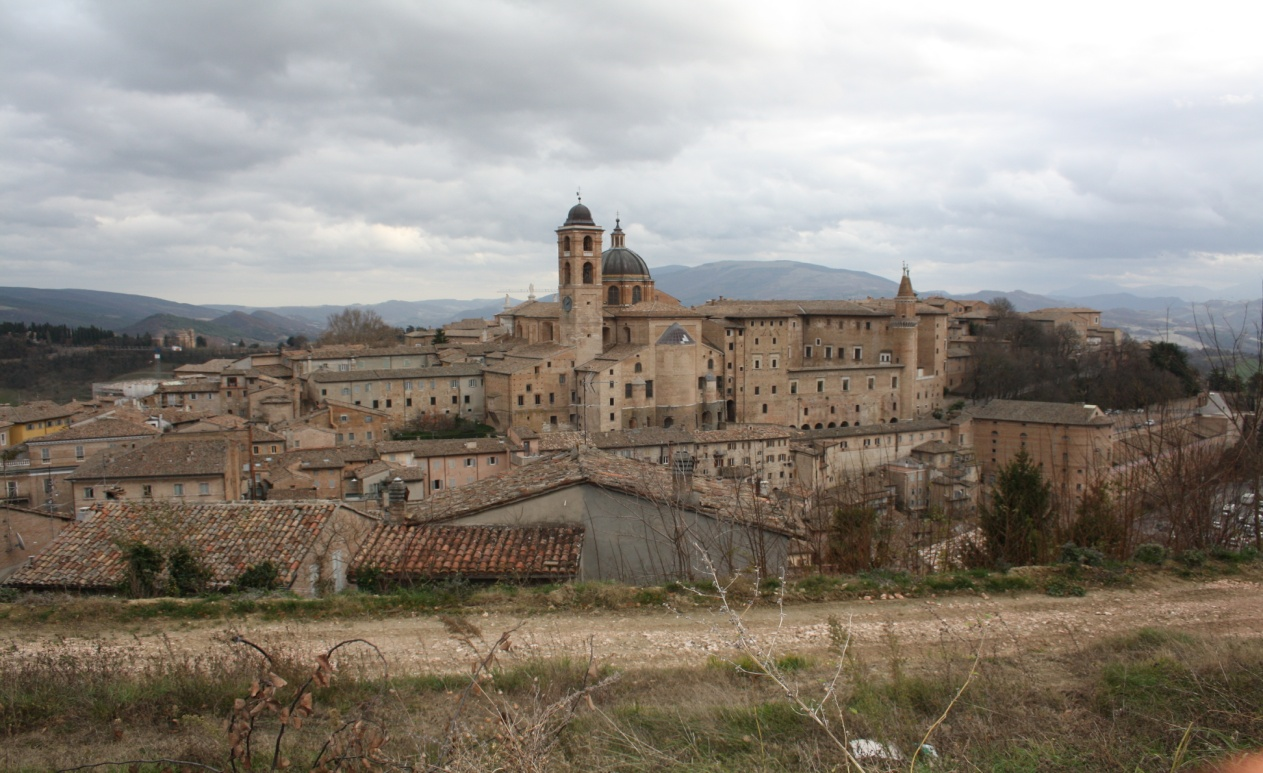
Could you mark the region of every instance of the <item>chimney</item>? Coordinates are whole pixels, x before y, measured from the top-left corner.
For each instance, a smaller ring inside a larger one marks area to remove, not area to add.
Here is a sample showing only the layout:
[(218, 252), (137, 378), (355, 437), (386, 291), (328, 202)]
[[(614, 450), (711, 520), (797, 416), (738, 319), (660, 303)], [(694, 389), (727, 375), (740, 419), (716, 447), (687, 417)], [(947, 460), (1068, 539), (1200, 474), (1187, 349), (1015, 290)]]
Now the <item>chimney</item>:
[(674, 454), (672, 462), (672, 474), (673, 492), (675, 500), (683, 504), (693, 504), (697, 501), (693, 489), (693, 482), (694, 460), (687, 452), (679, 451)]
[(396, 476), (387, 487), (388, 505), (387, 510), (389, 523), (402, 523), (406, 517), (406, 505), (408, 494), (407, 486), (400, 478)]

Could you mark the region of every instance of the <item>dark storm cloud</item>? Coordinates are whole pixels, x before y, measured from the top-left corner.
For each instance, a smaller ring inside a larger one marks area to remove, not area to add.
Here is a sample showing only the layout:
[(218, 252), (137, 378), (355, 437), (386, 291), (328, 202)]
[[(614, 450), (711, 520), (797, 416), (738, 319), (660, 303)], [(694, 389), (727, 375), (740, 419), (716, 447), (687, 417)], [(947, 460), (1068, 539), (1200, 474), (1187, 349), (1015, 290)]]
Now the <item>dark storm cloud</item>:
[(918, 285), (960, 290), (999, 285), (1046, 291), (1084, 277), (1166, 280), (1182, 273), (1229, 286), (1256, 272), (1260, 243), (1259, 54), (1225, 7), (1206, 5), (1197, 19), (1084, 5), (1016, 10), (1006, 5), (914, 6), (886, 11), (856, 4), (461, 2), (115, 2), (0, 3), (0, 268), (7, 284), (49, 285), (51, 268), (98, 287), (198, 301), (296, 303), (487, 295), (489, 283), (514, 288), (555, 283), (550, 242), (577, 186), (607, 228), (618, 210), (635, 246), (655, 265), (719, 259), (794, 258), (894, 275), (902, 261), (912, 261)]

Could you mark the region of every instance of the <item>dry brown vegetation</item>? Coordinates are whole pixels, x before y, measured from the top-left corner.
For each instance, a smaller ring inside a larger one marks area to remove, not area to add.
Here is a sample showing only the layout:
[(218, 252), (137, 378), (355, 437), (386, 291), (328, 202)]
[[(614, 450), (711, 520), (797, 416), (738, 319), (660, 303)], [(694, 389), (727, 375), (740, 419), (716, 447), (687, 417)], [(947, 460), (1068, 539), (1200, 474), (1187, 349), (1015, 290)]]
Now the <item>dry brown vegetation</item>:
[[(948, 597), (776, 605), (774, 596), (750, 605), (753, 582), (729, 588), (725, 613), (712, 585), (687, 609), (572, 608), (528, 617), (506, 612), (271, 623), (252, 617), (238, 621), (239, 632), (268, 654), (194, 621), (6, 627), (7, 655), (0, 663), (0, 766), (7, 770), (47, 770), (108, 761), (182, 760), (198, 769), (232, 770), (234, 746), (260, 770), (283, 758), (295, 769), (360, 765), (376, 770), (909, 770), (922, 743), (917, 770), (1190, 770), (1234, 751), (1263, 746), (1263, 721), (1256, 699), (1263, 691), (1263, 654), (1253, 622), (1263, 616), (1256, 583), (1250, 570), (1210, 582), (1162, 580), (1142, 589), (1092, 590), (1086, 598), (1051, 598), (1040, 593), (993, 598), (979, 589)], [(361, 636), (380, 645), (348, 644), (327, 655), (333, 643)], [(873, 758), (873, 750), (897, 752), (901, 760)], [(153, 763), (142, 770), (179, 769), (174, 763)], [(244, 722), (252, 739), (248, 755), (242, 743)]]

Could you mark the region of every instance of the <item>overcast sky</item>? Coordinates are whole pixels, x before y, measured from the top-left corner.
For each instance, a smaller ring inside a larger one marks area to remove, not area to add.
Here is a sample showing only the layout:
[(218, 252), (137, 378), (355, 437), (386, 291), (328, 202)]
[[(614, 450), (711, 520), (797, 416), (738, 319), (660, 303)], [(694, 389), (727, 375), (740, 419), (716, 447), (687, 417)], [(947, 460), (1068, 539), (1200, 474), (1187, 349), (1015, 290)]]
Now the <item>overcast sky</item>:
[(794, 259), (895, 277), (907, 261), (918, 289), (1054, 291), (1091, 278), (1133, 285), (1257, 286), (1263, 271), (1263, 14), (1242, 2), (881, 3), (690, 0), (611, 2), (420, 2), (0, 0), (0, 286), (79, 287), (152, 295), (185, 302), (273, 305), (487, 297), (556, 289), (554, 234), (580, 188), (598, 223), (611, 230), (618, 212), (629, 243), (652, 267), (733, 259)]

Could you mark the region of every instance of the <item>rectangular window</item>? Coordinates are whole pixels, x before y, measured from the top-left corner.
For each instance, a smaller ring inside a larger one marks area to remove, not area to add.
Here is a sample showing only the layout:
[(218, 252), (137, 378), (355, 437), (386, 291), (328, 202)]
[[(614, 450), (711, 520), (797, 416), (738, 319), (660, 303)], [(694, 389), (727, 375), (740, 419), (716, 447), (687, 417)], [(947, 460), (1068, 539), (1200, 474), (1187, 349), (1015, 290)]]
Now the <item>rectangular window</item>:
[(629, 382), (625, 384), (624, 393), (625, 391), (625, 398), (631, 398), (633, 395), (633, 387), (632, 383)]
[(819, 393), (824, 392), (825, 380), (819, 379), (817, 382), (817, 392)]
[(764, 414), (768, 414), (768, 404), (762, 404), (761, 408), (761, 412)]
[(559, 377), (559, 384), (564, 385), (566, 382), (566, 374), (560, 374)]
[(459, 388), (459, 379), (452, 379), (449, 384), (450, 388), (454, 389)]
[(471, 387), (477, 387), (478, 385), (478, 380), (476, 379), (469, 379), (468, 382), (468, 386)]
[(849, 391), (850, 387), (850, 378), (842, 378), (842, 391)]
[(142, 497), (148, 498), (152, 497), (152, 486), (149, 484), (142, 484)]
[(867, 387), (870, 391), (875, 388), (875, 377), (871, 376), (867, 378)]
[[(495, 466), (497, 463), (497, 457), (490, 457), (488, 460), (488, 464), (491, 466)], [(552, 422), (555, 424), (555, 420)]]
[(862, 347), (853, 347), (853, 360), (858, 361), (862, 361)]
[(364, 422), (365, 424), (369, 424), (373, 423), (373, 421), (374, 417), (370, 416), (365, 416), (364, 418)]
[(41, 460), (46, 463), (50, 461), (51, 455), (51, 449), (47, 448), (41, 448)]
[(798, 381), (790, 381), (790, 394), (798, 394)]
[(828, 345), (825, 349), (825, 359), (833, 359), (833, 347)]
[(891, 363), (892, 359), (892, 354), (889, 352), (881, 352), (879, 355), (879, 362), (883, 364), (887, 364)]
[(75, 458), (78, 460), (83, 460), (85, 457), (85, 450), (83, 445), (79, 445), (75, 447)]
[(201, 482), (203, 483), (199, 483), (199, 495), (203, 496), (207, 496), (211, 494), (210, 488), (210, 484), (206, 482)]
[(813, 346), (805, 346), (805, 358), (810, 359), (813, 355)]
[(753, 361), (753, 368), (757, 370), (757, 369), (761, 369), (761, 358), (756, 357)]
[(95, 495), (93, 487), (85, 487), (83, 490), (83, 499), (93, 499)]
[(178, 497), (183, 496), (184, 494), (184, 485), (181, 483), (177, 483), (173, 485), (173, 494)]
[(645, 383), (646, 390), (645, 394), (647, 398), (652, 398), (654, 394), (653, 380), (647, 380)]
[(891, 388), (893, 389), (898, 388), (898, 376), (892, 376), (891, 381)]
[(541, 403), (541, 395), (537, 394), (534, 397), (534, 404), (536, 405), (540, 405)]
[(475, 460), (472, 458), (465, 458), (465, 467), (471, 467), (475, 466)]

